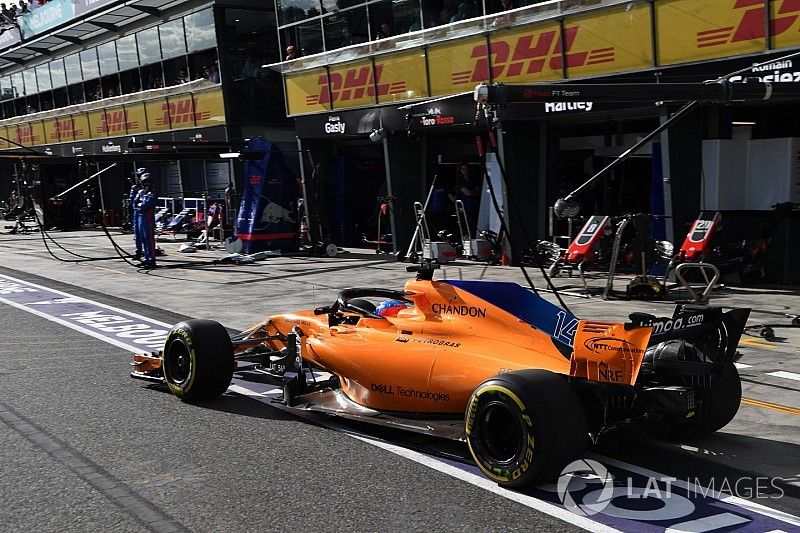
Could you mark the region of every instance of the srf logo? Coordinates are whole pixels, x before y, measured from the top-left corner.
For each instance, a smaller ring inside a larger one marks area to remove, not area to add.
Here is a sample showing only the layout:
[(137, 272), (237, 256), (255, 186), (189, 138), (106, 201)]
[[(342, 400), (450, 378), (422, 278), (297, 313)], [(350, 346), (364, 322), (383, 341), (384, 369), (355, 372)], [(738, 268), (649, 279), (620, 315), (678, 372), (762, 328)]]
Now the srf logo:
[[(765, 38), (765, 29), (766, 9), (764, 0), (735, 0), (733, 10), (743, 10), (740, 20), (736, 26), (728, 26), (697, 32), (697, 48), (711, 47), (739, 42)], [(783, 0), (770, 21), (770, 35), (775, 36), (780, 35), (792, 28), (800, 15), (800, 0)]]
[(102, 124), (96, 129), (97, 133), (100, 133), (108, 135), (117, 134), (124, 134), (129, 129), (136, 129), (140, 126), (138, 121), (133, 121), (129, 122), (127, 119), (127, 110), (117, 110), (104, 113), (102, 120)]
[(172, 127), (178, 127), (194, 125), (196, 121), (201, 121), (209, 119), (211, 115), (210, 111), (196, 111), (197, 104), (196, 99), (192, 97), (185, 97), (183, 98), (166, 103), (161, 105), (162, 116), (156, 119), (156, 124), (160, 126), (169, 125)]
[(564, 28), (564, 43), (556, 29), (521, 36), (514, 40), (493, 40), (489, 46), (482, 44), (473, 48), (471, 58), (477, 59), (472, 70), (452, 73), (452, 82), (456, 85), (468, 83), (472, 84), (482, 81), (504, 77), (509, 78), (542, 72), (546, 66), (554, 70), (562, 70), (566, 58), (566, 66), (572, 68), (615, 61), (614, 47), (601, 48), (588, 51), (573, 51), (573, 45), (580, 29), (579, 25)]
[(325, 104), (340, 101), (358, 100), (366, 96), (373, 97), (406, 92), (406, 81), (387, 83), (381, 83), (381, 77), (384, 66), (383, 64), (375, 64), (373, 77), (373, 69), (369, 66), (349, 69), (343, 72), (334, 72), (320, 75), (317, 82), (320, 87), (319, 94), (306, 96), (306, 105)]

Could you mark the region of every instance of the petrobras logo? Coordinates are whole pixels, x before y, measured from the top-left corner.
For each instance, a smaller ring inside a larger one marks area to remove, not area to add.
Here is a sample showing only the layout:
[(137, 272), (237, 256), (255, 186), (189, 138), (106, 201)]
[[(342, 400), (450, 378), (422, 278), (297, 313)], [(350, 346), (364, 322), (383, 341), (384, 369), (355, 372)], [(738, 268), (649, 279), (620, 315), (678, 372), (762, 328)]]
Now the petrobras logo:
[[(697, 32), (697, 48), (713, 47), (756, 39), (764, 39), (766, 35), (765, 27), (766, 13), (766, 3), (762, 0), (734, 0), (733, 10), (741, 10), (741, 15), (738, 23), (733, 26), (719, 27)], [(775, 10), (770, 23), (770, 35), (775, 36), (783, 34), (792, 28), (800, 15), (800, 0), (776, 0), (772, 5), (780, 4)]]
[(194, 97), (188, 96), (183, 98), (172, 100), (167, 103), (161, 105), (162, 116), (157, 118), (155, 121), (158, 126), (169, 126), (174, 128), (193, 125), (197, 122), (209, 119), (211, 115), (210, 111), (196, 111), (197, 103)]
[(572, 50), (581, 26), (565, 27), (563, 46), (559, 32), (555, 29), (523, 35), (515, 39), (503, 39), (493, 40), (490, 45), (483, 44), (473, 47), (470, 57), (477, 60), (472, 71), (452, 72), (451, 79), (454, 85), (473, 84), (490, 79), (509, 78), (541, 73), (546, 67), (553, 70), (563, 70), (565, 58), (567, 67), (572, 68), (615, 61), (615, 48), (611, 47), (580, 51)]
[(114, 134), (124, 134), (129, 129), (136, 129), (140, 126), (138, 121), (127, 121), (127, 110), (118, 110), (116, 111), (108, 112), (104, 113), (101, 125), (95, 129), (97, 133), (109, 135)]
[(375, 64), (373, 73), (373, 68), (366, 66), (348, 69), (343, 72), (334, 72), (320, 75), (317, 81), (320, 90), (318, 94), (306, 96), (306, 105), (325, 104), (358, 100), (367, 97), (384, 96), (406, 92), (406, 80), (388, 83), (380, 82), (384, 66), (383, 64)]

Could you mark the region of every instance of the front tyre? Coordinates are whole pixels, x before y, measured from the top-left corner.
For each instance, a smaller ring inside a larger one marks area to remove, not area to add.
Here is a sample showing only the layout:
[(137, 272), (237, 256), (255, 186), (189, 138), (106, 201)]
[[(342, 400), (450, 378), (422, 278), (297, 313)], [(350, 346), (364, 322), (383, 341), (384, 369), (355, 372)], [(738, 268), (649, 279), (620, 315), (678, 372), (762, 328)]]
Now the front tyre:
[(468, 402), (465, 418), (467, 442), (473, 459), (486, 476), (505, 487), (519, 487), (554, 479), (566, 465), (584, 456), (588, 433), (584, 413), (576, 395), (564, 376), (543, 370), (527, 370), (498, 375), (484, 382), (475, 389)]
[(176, 324), (167, 337), (163, 354), (163, 371), (165, 380), (171, 392), (183, 401), (192, 402), (216, 399), (225, 392), (230, 385), (235, 364), (232, 344), (227, 330), (219, 323), (211, 320), (193, 319)]

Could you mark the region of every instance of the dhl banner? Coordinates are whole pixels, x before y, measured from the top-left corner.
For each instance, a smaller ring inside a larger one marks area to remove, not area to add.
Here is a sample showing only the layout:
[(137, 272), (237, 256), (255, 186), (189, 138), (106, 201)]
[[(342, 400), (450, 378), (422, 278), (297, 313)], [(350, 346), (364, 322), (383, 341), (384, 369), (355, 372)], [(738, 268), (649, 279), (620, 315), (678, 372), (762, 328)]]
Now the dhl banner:
[(410, 52), (381, 57), (375, 61), (375, 80), (377, 84), (378, 103), (384, 103), (407, 100), (429, 96), (428, 92), (425, 59), (425, 53), (419, 49)]
[[(330, 67), (330, 79), (323, 68), (285, 74), (288, 114), (293, 115), (372, 105), (377, 102), (368, 88), (378, 85), (377, 104), (425, 97), (424, 88), (430, 86), (430, 96), (442, 96), (470, 90), (482, 82), (525, 83), (597, 76), (654, 68), (658, 65), (671, 65), (752, 54), (800, 45), (800, 0), (656, 0), (652, 2), (641, 0), (566, 16), (562, 19), (520, 24), (510, 29), (493, 29), (486, 35), (468, 37), (432, 44), (423, 49), (405, 53), (379, 53), (372, 58)], [(369, 61), (374, 61), (375, 73), (370, 68)], [(766, 35), (767, 26), (770, 30), (769, 40)]]
[[(650, 8), (646, 3), (631, 4), (606, 11), (602, 17), (591, 14), (567, 18), (564, 29), (564, 43), (568, 78), (575, 78), (643, 69), (653, 65), (652, 34), (650, 20)], [(556, 64), (561, 65), (560, 56)]]
[(210, 92), (196, 93), (194, 96), (194, 105), (196, 116), (196, 126), (208, 126), (221, 125), (225, 123), (225, 115), (221, 91), (208, 91)]
[(800, 43), (800, 1), (796, 0), (770, 0), (771, 42), (773, 48), (784, 48), (796, 46)]
[(9, 128), (9, 138), (17, 143), (26, 146), (32, 146), (44, 144), (44, 129), (41, 121), (34, 121), (12, 127)]
[(107, 137), (106, 130), (106, 117), (105, 110), (101, 108), (101, 110), (88, 113), (88, 118), (90, 134), (92, 139), (103, 138)]
[(64, 122), (65, 120), (69, 120), (70, 116), (65, 119), (60, 120), (58, 119), (49, 119), (44, 121), (45, 139), (46, 143), (56, 143), (61, 142), (60, 135), (60, 122)]
[[(691, 61), (758, 52), (766, 50), (765, 25), (765, 0), (705, 0), (701, 2), (694, 0), (663, 0), (656, 4), (657, 37), (658, 57), (661, 64), (668, 65)], [(800, 12), (800, 3), (795, 0), (781, 0), (788, 3), (795, 3)]]
[(125, 106), (125, 118), (127, 133), (129, 135), (133, 135), (147, 132), (148, 130), (144, 103), (139, 102)]
[(71, 115), (73, 129), (72, 133), (75, 141), (86, 140), (90, 138), (89, 129), (89, 123), (87, 115), (84, 113), (73, 115)]
[[(498, 32), (490, 36), (491, 47), (487, 58), (485, 45), (472, 50), (472, 55), (481, 58), (476, 62), (470, 82), (473, 86), (472, 79), (481, 78), (488, 79), (489, 69), (491, 63), (491, 80), (505, 83), (515, 83), (558, 80), (563, 77), (562, 45), (559, 24), (549, 23), (518, 30)], [(570, 38), (567, 43), (568, 51), (575, 38)]]
[(153, 132), (169, 130), (170, 128), (169, 113), (164, 113), (164, 108), (168, 106), (166, 99), (158, 99), (156, 100), (150, 100), (145, 102), (145, 113), (149, 131)]
[(107, 137), (113, 137), (127, 134), (131, 126), (139, 126), (130, 123), (128, 119), (126, 108), (120, 107), (106, 108), (101, 127), (101, 132)]
[[(319, 103), (331, 103), (333, 109), (340, 109), (349, 108), (372, 104), (376, 103), (376, 84), (381, 83), (373, 77), (376, 73), (373, 72), (372, 63), (369, 59), (355, 62), (346, 63), (330, 68), (327, 77), (321, 76), (319, 80)], [(380, 69), (377, 74), (381, 75)]]
[(405, 100), (428, 96), (424, 52), (414, 51), (381, 57), (373, 63), (370, 59), (341, 64), (329, 69), (317, 69), (299, 74), (290, 74), (286, 76), (285, 83), (289, 115), (303, 114), (321, 111), (339, 110)]
[[(86, 113), (68, 114), (55, 118), (31, 121), (9, 126), (0, 126), (0, 135), (7, 136), (14, 141), (24, 145), (34, 146), (92, 139), (98, 139), (166, 130), (225, 124), (225, 115), (221, 89), (193, 93), (189, 93), (111, 107)], [(15, 148), (7, 142), (0, 140), (0, 149)]]
[[(29, 123), (30, 129), (30, 144), (45, 144), (45, 136), (43, 124), (41, 120), (37, 120)], [(21, 142), (23, 144), (27, 143)]]
[(326, 83), (327, 77), (325, 69), (315, 69), (297, 74), (290, 74), (285, 77), (285, 89), (287, 100), (288, 114), (293, 115), (312, 112), (327, 111), (331, 109), (329, 100), (324, 103), (320, 102), (320, 83)]
[[(485, 58), (485, 52), (487, 41), (485, 37), (479, 37), (431, 46), (428, 50), (428, 58), (430, 77), (431, 96), (438, 96), (472, 89), (477, 84), (488, 80), (488, 68), (480, 69), (479, 62)], [(483, 55), (474, 56), (476, 50), (480, 50), (483, 48)]]
[(171, 129), (177, 129), (191, 127), (195, 127), (198, 120), (207, 120), (210, 116), (209, 110), (197, 110), (195, 106), (195, 101), (192, 95), (169, 96), (166, 103), (161, 106), (162, 116), (159, 120), (169, 124)]

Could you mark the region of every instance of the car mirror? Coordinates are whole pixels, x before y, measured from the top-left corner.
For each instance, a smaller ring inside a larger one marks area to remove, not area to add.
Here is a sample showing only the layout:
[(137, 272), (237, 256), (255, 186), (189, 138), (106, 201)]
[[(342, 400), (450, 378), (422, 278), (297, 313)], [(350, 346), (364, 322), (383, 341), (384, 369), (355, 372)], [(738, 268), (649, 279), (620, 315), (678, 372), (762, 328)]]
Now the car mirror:
[(331, 312), (333, 307), (329, 306), (324, 306), (322, 307), (318, 307), (314, 309), (314, 314), (317, 315), (327, 314)]

